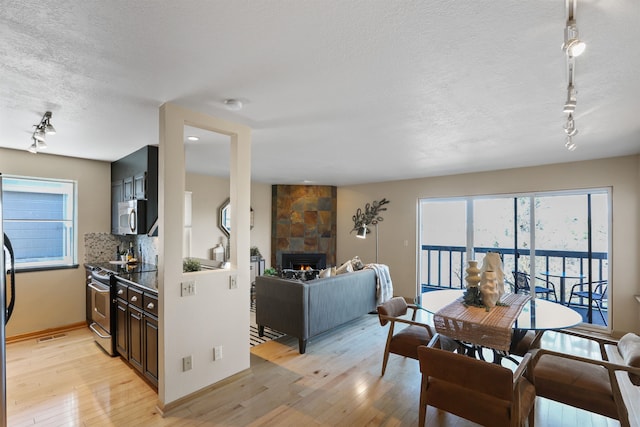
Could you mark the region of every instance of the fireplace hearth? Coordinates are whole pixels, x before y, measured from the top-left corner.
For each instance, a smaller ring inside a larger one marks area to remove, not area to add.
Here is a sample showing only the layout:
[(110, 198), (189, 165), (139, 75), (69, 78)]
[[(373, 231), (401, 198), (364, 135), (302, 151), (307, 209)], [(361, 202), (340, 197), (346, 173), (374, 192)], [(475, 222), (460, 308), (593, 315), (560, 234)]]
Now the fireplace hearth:
[(301, 270), (305, 269), (318, 270), (326, 268), (326, 254), (322, 253), (282, 253), (282, 263), (281, 267), (284, 271), (288, 269), (295, 270)]

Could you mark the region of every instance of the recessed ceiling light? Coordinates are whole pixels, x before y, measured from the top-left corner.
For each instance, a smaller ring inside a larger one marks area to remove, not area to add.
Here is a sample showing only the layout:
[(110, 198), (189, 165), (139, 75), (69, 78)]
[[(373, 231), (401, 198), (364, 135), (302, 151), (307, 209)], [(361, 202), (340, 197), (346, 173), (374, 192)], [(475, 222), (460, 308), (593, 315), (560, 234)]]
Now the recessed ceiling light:
[(196, 136), (189, 136), (188, 135), (187, 140), (192, 141), (199, 141), (200, 138)]
[(243, 105), (241, 101), (236, 99), (226, 99), (225, 98), (224, 103), (227, 109), (231, 111), (237, 111), (241, 109), (242, 109)]

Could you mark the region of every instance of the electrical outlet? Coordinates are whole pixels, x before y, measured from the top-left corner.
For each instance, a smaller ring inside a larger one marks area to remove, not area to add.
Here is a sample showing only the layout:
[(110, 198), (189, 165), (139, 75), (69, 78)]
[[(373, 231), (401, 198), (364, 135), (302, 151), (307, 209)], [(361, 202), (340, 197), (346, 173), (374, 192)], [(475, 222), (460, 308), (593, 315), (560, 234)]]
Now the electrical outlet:
[(214, 351), (213, 358), (215, 360), (213, 361), (222, 359), (222, 346), (217, 346), (215, 348), (214, 346)]
[(236, 289), (238, 288), (237, 281), (237, 277), (235, 276), (230, 276), (229, 279), (229, 289)]
[(183, 365), (183, 373), (192, 369), (192, 357), (190, 354), (189, 356), (183, 357), (182, 361)]
[(195, 282), (194, 280), (190, 280), (181, 283), (181, 295), (182, 297), (195, 295)]

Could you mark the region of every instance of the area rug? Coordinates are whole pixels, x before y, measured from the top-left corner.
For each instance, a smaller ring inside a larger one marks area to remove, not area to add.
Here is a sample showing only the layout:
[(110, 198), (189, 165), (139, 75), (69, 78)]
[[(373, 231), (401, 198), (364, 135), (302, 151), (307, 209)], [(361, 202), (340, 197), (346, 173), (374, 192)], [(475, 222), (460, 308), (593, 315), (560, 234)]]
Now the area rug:
[(250, 345), (251, 347), (267, 342), (271, 340), (276, 339), (286, 334), (282, 333), (274, 330), (267, 327), (264, 328), (264, 334), (261, 338), (258, 334), (258, 330), (256, 322), (255, 309), (255, 303), (256, 302), (252, 301), (250, 307)]

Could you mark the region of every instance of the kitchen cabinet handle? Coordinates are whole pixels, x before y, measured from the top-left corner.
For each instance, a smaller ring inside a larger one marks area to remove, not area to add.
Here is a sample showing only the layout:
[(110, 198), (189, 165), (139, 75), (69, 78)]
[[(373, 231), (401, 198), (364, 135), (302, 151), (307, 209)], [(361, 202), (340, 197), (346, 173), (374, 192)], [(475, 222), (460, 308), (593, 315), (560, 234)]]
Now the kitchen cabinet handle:
[(134, 302), (135, 302), (139, 299), (136, 298), (138, 297), (134, 295), (134, 296), (131, 297), (131, 301)]
[(153, 309), (155, 307), (153, 303), (151, 301), (147, 306), (148, 309)]
[(124, 294), (124, 290), (123, 289), (119, 289), (117, 293), (119, 295), (120, 295)]

